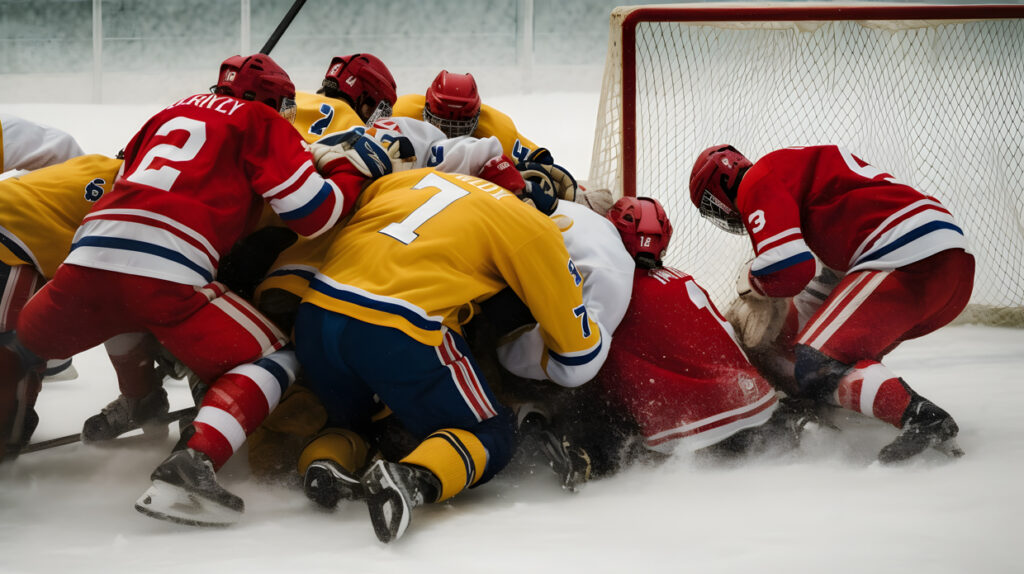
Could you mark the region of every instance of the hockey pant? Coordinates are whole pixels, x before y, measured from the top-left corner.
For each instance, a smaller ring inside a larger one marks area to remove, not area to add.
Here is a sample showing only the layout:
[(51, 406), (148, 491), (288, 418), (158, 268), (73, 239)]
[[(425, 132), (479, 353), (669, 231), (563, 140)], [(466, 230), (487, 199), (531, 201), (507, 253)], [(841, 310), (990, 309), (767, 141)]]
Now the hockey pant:
[(966, 306), (972, 293), (975, 263), (972, 254), (956, 249), (941, 252), (909, 265), (891, 270), (866, 270), (847, 274), (799, 332), (796, 341), (796, 376), (801, 395), (826, 397), (834, 403), (897, 425), (912, 392), (900, 378), (878, 362), (903, 341), (925, 335), (951, 322)]
[(216, 282), (200, 287), (97, 269), (65, 264), (58, 268), (54, 278), (25, 305), (18, 323), (18, 336), (25, 348), (41, 358), (69, 357), (125, 333), (148, 332), (210, 387), (196, 418), (195, 434), (187, 444), (209, 455), (218, 468), (276, 404), (285, 388), (294, 380), (297, 368), (292, 351), (282, 350), (286, 342), (282, 333), (245, 301)]
[(399, 330), (367, 323), (305, 303), (300, 306), (296, 321), (295, 344), (307, 384), (323, 403), (328, 413), (328, 425), (365, 433), (379, 408), (374, 396), (388, 406), (407, 430), (420, 442), (401, 462), (421, 466), (434, 473), (442, 483), (441, 501), (466, 488), (484, 483), (507, 465), (514, 451), (514, 417), (510, 409), (499, 403), (484, 378), (465, 341), (458, 333), (445, 329), (443, 343), (437, 347), (420, 343)]

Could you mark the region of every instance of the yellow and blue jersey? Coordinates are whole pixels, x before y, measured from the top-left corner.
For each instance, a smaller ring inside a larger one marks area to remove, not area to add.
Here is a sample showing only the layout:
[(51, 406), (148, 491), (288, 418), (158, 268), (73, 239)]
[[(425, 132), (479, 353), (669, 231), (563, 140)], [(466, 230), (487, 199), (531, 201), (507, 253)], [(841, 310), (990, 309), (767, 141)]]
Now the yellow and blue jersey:
[(365, 125), (365, 123), (347, 102), (340, 99), (330, 98), (319, 94), (304, 92), (296, 92), (296, 117), (293, 124), (307, 143), (312, 143), (327, 135), (346, 130), (352, 127)]
[[(536, 144), (518, 132), (513, 120), (507, 115), (483, 103), (481, 109), (477, 127), (471, 136), (482, 139), (494, 136), (499, 140), (504, 154), (519, 163), (525, 160), (529, 154), (538, 148)], [(393, 110), (393, 116), (409, 117), (422, 120), (425, 103), (425, 96), (418, 94), (407, 94), (399, 97)]]
[[(560, 230), (553, 221), (500, 186), (472, 176), (447, 174), (428, 168), (392, 174), (379, 179), (363, 191), (351, 220), (338, 230), (303, 301), (372, 324), (395, 328), (424, 344), (438, 346), (443, 342), (443, 326), (461, 333), (461, 327), (473, 317), (477, 305), (509, 285), (532, 312), (541, 330), (545, 351), (532, 359), (545, 366), (551, 359), (571, 370), (594, 374), (608, 352), (598, 323), (590, 318), (582, 300), (582, 277), (565, 249)], [(561, 368), (547, 373), (553, 378), (562, 376)]]
[(83, 155), (52, 166), (41, 168), (24, 175), (0, 181), (0, 261), (8, 265), (32, 265), (47, 279), (52, 278), (57, 268), (68, 255), (75, 232), (96, 201), (109, 191), (123, 161), (102, 155)]

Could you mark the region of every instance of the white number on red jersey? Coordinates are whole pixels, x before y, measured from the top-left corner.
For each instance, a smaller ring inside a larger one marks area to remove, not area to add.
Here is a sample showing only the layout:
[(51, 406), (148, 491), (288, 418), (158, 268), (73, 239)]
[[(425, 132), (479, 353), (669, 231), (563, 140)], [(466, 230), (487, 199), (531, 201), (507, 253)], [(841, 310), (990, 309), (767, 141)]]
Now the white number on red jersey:
[(125, 177), (127, 181), (169, 191), (182, 171), (166, 165), (154, 169), (149, 167), (155, 160), (162, 159), (168, 162), (186, 162), (194, 159), (207, 140), (205, 122), (180, 116), (172, 119), (161, 125), (155, 133), (156, 136), (165, 136), (175, 131), (185, 131), (189, 136), (181, 146), (165, 143), (156, 145), (150, 148), (134, 170)]

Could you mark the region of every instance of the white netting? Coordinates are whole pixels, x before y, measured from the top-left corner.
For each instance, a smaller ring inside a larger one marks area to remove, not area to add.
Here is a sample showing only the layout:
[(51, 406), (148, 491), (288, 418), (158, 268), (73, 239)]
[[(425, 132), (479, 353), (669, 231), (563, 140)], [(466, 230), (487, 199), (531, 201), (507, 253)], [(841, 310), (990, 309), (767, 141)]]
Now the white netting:
[[(729, 142), (753, 160), (770, 151), (787, 146), (831, 143), (843, 145), (865, 160), (944, 202), (964, 228), (978, 263), (972, 306), (960, 320), (981, 320), (995, 324), (1024, 324), (1024, 183), (1024, 18), (986, 20), (870, 22), (848, 21), (698, 24), (682, 22), (640, 22), (636, 28), (636, 195), (656, 197), (665, 204), (676, 229), (667, 261), (696, 276), (720, 306), (732, 298), (736, 268), (753, 254), (747, 238), (728, 235), (701, 219), (688, 197), (688, 180), (695, 156), (709, 145)], [(617, 9), (612, 15), (612, 32), (597, 126), (589, 185), (607, 187), (621, 197), (624, 171), (634, 168), (623, 164), (621, 22), (632, 9)]]

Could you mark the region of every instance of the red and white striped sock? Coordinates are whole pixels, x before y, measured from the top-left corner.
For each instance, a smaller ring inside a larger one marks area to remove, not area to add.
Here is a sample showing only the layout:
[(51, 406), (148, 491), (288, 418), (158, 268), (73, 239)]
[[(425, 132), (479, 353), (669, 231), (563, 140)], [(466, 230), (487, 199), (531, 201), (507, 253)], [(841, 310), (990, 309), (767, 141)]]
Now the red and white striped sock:
[(280, 350), (258, 360), (235, 368), (217, 379), (205, 395), (194, 422), (195, 434), (188, 440), (187, 447), (208, 454), (216, 469), (221, 468), (278, 403), (283, 392), (296, 378), (298, 363), (292, 350)]

